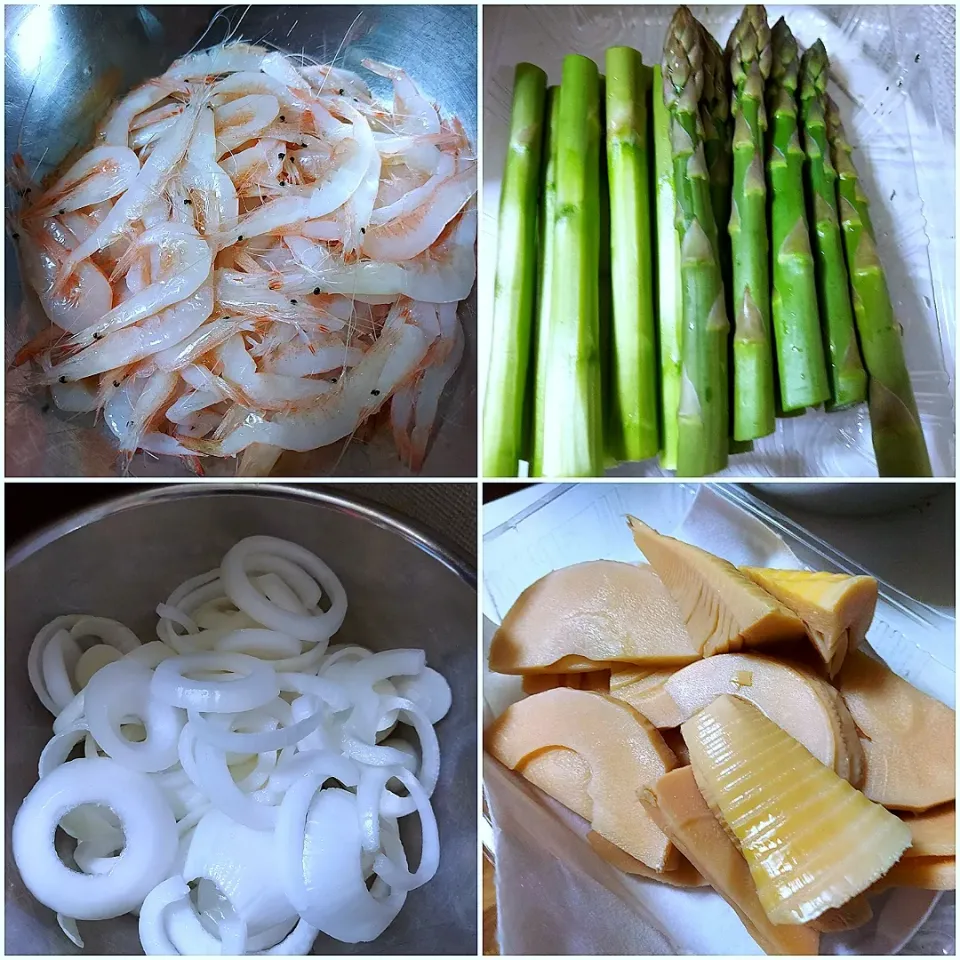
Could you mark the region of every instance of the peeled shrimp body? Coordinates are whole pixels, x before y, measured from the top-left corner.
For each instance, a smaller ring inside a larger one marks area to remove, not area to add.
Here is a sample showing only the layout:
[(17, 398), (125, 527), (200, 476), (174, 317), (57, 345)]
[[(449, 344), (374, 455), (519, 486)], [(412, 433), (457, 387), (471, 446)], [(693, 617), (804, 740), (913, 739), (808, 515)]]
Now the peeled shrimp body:
[[(66, 411), (105, 414), (125, 465), (136, 451), (183, 458), (202, 471), (204, 457), (243, 457), (237, 468), (245, 475), (267, 474), (285, 449), (303, 452), (350, 437), (383, 406), (392, 404), (391, 425), (402, 467), (417, 472), (425, 461), (445, 390), (463, 356), (463, 335), (456, 320), (457, 304), (469, 296), (476, 276), (476, 161), (458, 118), (446, 116), (403, 67), (364, 61), (364, 68), (391, 81), (393, 98), (377, 103), (361, 76), (258, 45), (234, 42), (188, 54), (119, 99), (100, 124), (92, 147), (46, 185), (31, 182), (22, 163), (16, 170), (19, 206), (7, 217), (25, 281), (37, 296), (27, 304), (53, 325), (21, 347), (14, 362), (37, 365), (36, 385), (50, 387), (54, 404)], [(439, 345), (418, 329), (398, 329), (392, 318), (425, 304), (449, 304), (452, 318)], [(150, 381), (160, 373), (171, 375), (162, 385), (140, 383), (115, 400), (126, 381)]]
[[(419, 649), (370, 650), (357, 645), (331, 644), (348, 611), (347, 595), (334, 569), (300, 544), (268, 536), (251, 536), (235, 544), (216, 567), (188, 578), (157, 605), (157, 637), (147, 643), (116, 620), (81, 614), (62, 615), (38, 631), (28, 655), (28, 676), (41, 702), (55, 714), (54, 734), (40, 756), (38, 779), (14, 819), (11, 850), (25, 887), (56, 916), (65, 935), (83, 949), (77, 921), (138, 914), (141, 944), (147, 955), (308, 954), (319, 931), (348, 943), (370, 942), (391, 924), (412, 892), (435, 876), (441, 853), (431, 798), (440, 773), (440, 748), (434, 728), (451, 706), (450, 688)], [(401, 841), (398, 820), (415, 814), (419, 821), (417, 849), (411, 852)], [(77, 846), (61, 855), (52, 842), (58, 824)], [(437, 327), (438, 311), (421, 319), (424, 327)]]

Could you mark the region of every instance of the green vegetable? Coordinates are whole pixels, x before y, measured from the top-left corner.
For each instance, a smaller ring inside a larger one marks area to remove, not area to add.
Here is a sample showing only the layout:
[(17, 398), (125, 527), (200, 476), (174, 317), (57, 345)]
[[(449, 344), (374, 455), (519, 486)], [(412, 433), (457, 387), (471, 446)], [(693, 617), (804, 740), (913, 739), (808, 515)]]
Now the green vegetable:
[(813, 235), (817, 269), (816, 273), (820, 312), (832, 386), (832, 408), (843, 408), (866, 400), (867, 376), (862, 363), (856, 337), (847, 268), (844, 256), (837, 205), (837, 173), (832, 161), (826, 133), (825, 102), (829, 63), (824, 45), (819, 40), (802, 56), (800, 87), (808, 195), (815, 230)]
[(835, 103), (827, 96), (827, 131), (839, 180), (839, 209), (844, 237), (844, 247), (852, 288), (854, 313), (864, 360), (869, 377), (868, 397), (873, 443), (880, 476), (923, 477), (933, 475), (904, 355), (900, 329), (894, 314), (882, 265), (877, 254), (868, 204), (852, 159), (852, 149), (845, 136)]
[(650, 197), (650, 161), (647, 130), (650, 98), (650, 70), (642, 65), (640, 54), (630, 47), (613, 47), (606, 51), (606, 157), (609, 182), (612, 309), (609, 398), (611, 407), (608, 443), (615, 459), (631, 461), (644, 460), (658, 451), (656, 330), (654, 309)]
[(602, 391), (600, 369), (599, 321), (600, 115), (599, 76), (596, 64), (584, 57), (573, 55), (564, 58), (561, 86), (556, 167), (556, 202), (551, 297), (551, 330), (545, 344), (542, 475), (552, 477), (597, 476), (602, 468)]
[(492, 344), (483, 415), (483, 467), (486, 477), (517, 477), (520, 459), (526, 456), (524, 440), (530, 373), (530, 352), (536, 293), (537, 227), (546, 74), (533, 64), (521, 63), (516, 67), (508, 151), (501, 190), (492, 331)]
[(727, 43), (733, 84), (733, 110), (735, 125), (733, 144), (733, 206), (729, 226), (732, 254), (732, 278), (735, 327), (733, 341), (733, 436), (738, 442), (767, 436), (775, 430), (774, 373), (770, 315), (769, 246), (766, 203), (767, 195), (764, 162), (765, 136), (767, 125), (763, 101), (765, 82), (770, 70), (771, 38), (763, 6), (746, 6)]
[(771, 72), (767, 87), (767, 104), (772, 126), (772, 141), (768, 159), (768, 172), (770, 192), (772, 255), (772, 307), (782, 408), (786, 412), (821, 403), (831, 398), (818, 313), (815, 269), (806, 219), (803, 180), (804, 153), (798, 137), (796, 94), (799, 65), (796, 41), (782, 17), (773, 27)]
[(703, 87), (703, 30), (686, 7), (678, 8), (668, 28), (662, 63), (664, 100), (670, 115), (670, 136), (673, 158), (673, 177), (677, 200), (677, 228), (680, 238), (680, 267), (682, 290), (682, 376), (678, 414), (678, 475), (701, 476), (721, 470), (726, 465), (728, 446), (728, 410), (727, 355), (729, 330), (718, 247), (718, 233), (711, 203), (709, 176), (704, 156), (703, 133), (699, 102)]
[(682, 320), (679, 235), (675, 225), (676, 199), (673, 182), (673, 159), (670, 138), (670, 116), (664, 101), (661, 65), (654, 65), (653, 70), (653, 91), (652, 102), (655, 167), (657, 326), (659, 337), (661, 399), (661, 441), (660, 464), (665, 469), (676, 470), (678, 453), (678, 413), (682, 375)]

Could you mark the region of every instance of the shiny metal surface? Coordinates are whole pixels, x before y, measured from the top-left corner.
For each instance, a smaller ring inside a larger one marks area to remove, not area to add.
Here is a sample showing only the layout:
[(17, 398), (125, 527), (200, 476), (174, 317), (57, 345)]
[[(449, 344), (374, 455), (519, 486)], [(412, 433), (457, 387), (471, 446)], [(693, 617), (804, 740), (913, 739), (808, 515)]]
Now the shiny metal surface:
[[(389, 954), (476, 954), (477, 746), (476, 594), (474, 565), (392, 514), (340, 493), (306, 491), (272, 485), (191, 484), (141, 492), (89, 509), (47, 529), (9, 551), (6, 575), (6, 776), (5, 825), (8, 852), (12, 818), (34, 781), (39, 753), (51, 734), (51, 717), (39, 703), (27, 680), (26, 661), (29, 645), (38, 628), (60, 613), (88, 611), (120, 619), (147, 641), (154, 635), (156, 603), (188, 576), (211, 568), (238, 538), (264, 533), (297, 541), (326, 559), (342, 579), (349, 597), (348, 615), (336, 639), (375, 647), (417, 646), (426, 649), (428, 661), (448, 678), (454, 691), (453, 708), (437, 728), (442, 758), (441, 776), (434, 798), (442, 845), (441, 867), (433, 881), (410, 895), (398, 918), (377, 942), (348, 946), (320, 935), (314, 953)], [(81, 954), (61, 933), (52, 912), (38, 904), (24, 889), (8, 853), (6, 864), (6, 954)], [(135, 917), (79, 924), (87, 955), (140, 953)]]
[[(19, 149), (29, 165), (49, 173), (73, 150), (85, 148), (110, 103), (137, 83), (162, 73), (174, 59), (196, 46), (210, 46), (228, 38), (262, 42), (361, 72), (378, 95), (390, 96), (390, 82), (365, 73), (359, 63), (365, 56), (403, 66), (445, 113), (459, 116), (475, 143), (477, 127), (477, 17), (475, 6), (242, 6), (222, 8), (204, 5), (110, 6), (46, 5), (5, 7), (5, 163)], [(89, 415), (79, 416), (50, 409), (46, 390), (31, 389), (23, 368), (6, 376), (6, 473), (18, 476), (118, 476), (121, 470), (112, 436)], [(422, 471), (422, 476), (476, 476), (476, 293), (459, 308), (467, 342), (464, 359), (440, 406), (437, 434)], [(386, 476), (403, 474), (388, 433), (381, 430), (374, 436), (307, 454), (286, 453), (274, 472), (280, 476)], [(15, 350), (46, 325), (26, 310), (13, 244), (6, 240), (5, 353), (8, 368)], [(129, 473), (141, 477), (188, 476), (188, 471), (178, 460), (140, 455), (135, 458)], [(210, 476), (233, 476), (235, 460), (204, 462)]]

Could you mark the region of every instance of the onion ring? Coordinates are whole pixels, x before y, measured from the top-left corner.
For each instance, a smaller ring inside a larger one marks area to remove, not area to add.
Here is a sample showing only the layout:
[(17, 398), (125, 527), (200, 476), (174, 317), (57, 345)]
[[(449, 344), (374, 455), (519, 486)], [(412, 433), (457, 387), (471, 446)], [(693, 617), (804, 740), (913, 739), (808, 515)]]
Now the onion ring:
[[(240, 712), (261, 706), (277, 697), (279, 688), (275, 673), (270, 667), (255, 658), (242, 654), (213, 653), (209, 654), (189, 654), (165, 660), (156, 667), (149, 691), (162, 702), (172, 706), (217, 713)], [(184, 675), (190, 671), (229, 671), (240, 676), (232, 680), (191, 680)]]

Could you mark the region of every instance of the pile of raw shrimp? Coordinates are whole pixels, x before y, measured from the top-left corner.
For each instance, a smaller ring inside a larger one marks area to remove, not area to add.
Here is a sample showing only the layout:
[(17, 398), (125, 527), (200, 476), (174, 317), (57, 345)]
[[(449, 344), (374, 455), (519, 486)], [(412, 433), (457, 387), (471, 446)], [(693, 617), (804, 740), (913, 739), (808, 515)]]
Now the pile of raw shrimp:
[[(85, 615), (60, 616), (39, 632), (28, 654), (29, 678), (40, 700), (55, 716), (53, 737), (40, 755), (38, 782), (24, 800), (13, 825), (12, 850), (24, 884), (39, 901), (56, 912), (63, 931), (82, 948), (76, 922), (138, 913), (141, 944), (147, 955), (308, 954), (319, 932), (348, 943), (373, 941), (395, 919), (410, 891), (431, 880), (441, 851), (430, 799), (439, 775), (439, 746), (433, 726), (451, 707), (450, 687), (415, 648), (373, 653), (359, 646), (327, 645), (343, 621), (348, 601), (340, 581), (324, 562), (298, 544), (259, 535), (241, 541), (226, 554), (219, 568), (187, 580), (157, 607), (159, 640), (144, 644), (118, 621)], [(397, 820), (417, 812), (423, 836), (417, 869), (410, 871)], [(77, 842), (73, 851), (55, 848), (58, 826)], [(415, 731), (419, 751), (405, 737)], [(83, 757), (69, 759), (82, 745)]]
[(240, 42), (189, 54), (115, 104), (99, 127), (94, 145), (46, 190), (31, 182), (22, 160), (16, 157), (12, 176), (22, 203), (10, 221), (24, 276), (53, 325), (19, 351), (17, 361), (35, 360), (58, 408), (75, 412), (101, 411), (127, 460), (138, 450), (181, 457), (200, 470), (199, 456), (242, 456), (238, 469), (245, 475), (267, 475), (283, 450), (309, 451), (348, 437), (387, 403), (399, 459), (414, 471), (423, 463), (441, 394), (460, 362), (465, 344), (456, 305), (470, 294), (476, 274), (476, 161), (465, 131), (455, 117), (444, 119), (403, 70), (367, 60), (363, 66), (393, 83), (393, 105), (376, 102), (365, 82), (354, 73)]

